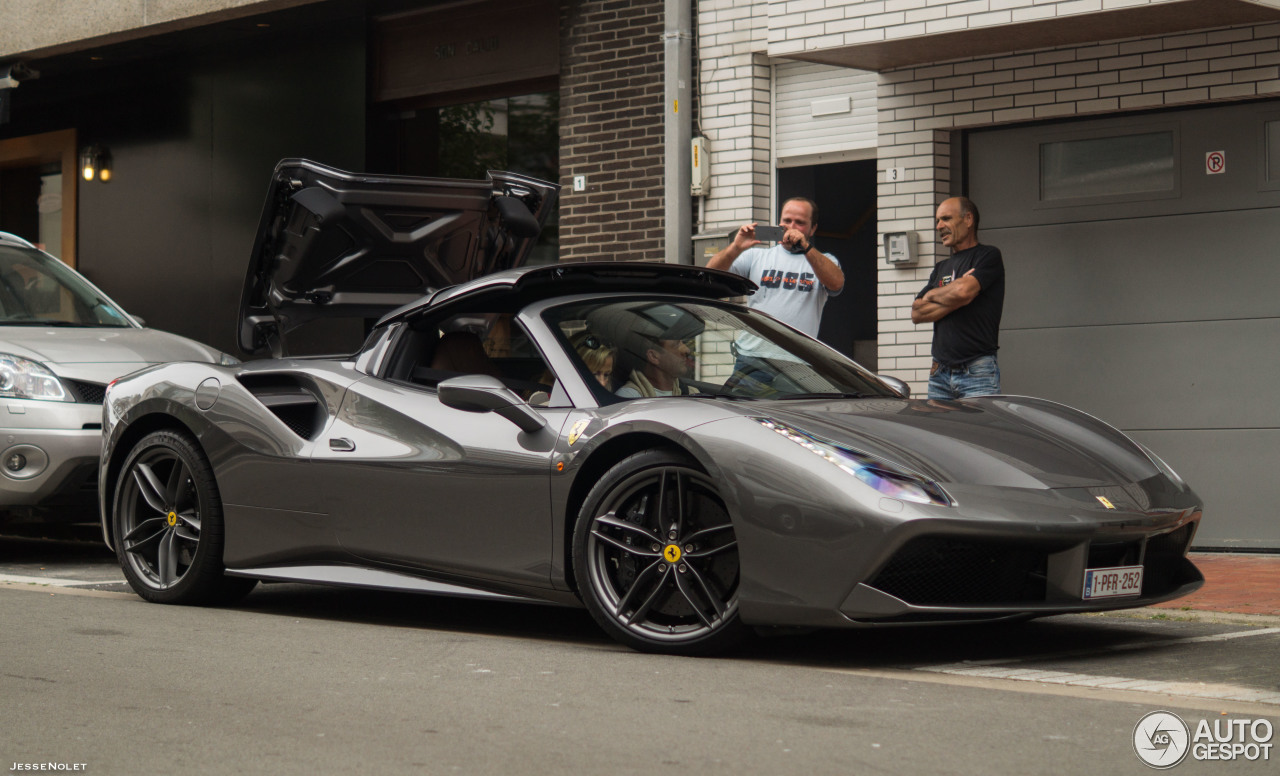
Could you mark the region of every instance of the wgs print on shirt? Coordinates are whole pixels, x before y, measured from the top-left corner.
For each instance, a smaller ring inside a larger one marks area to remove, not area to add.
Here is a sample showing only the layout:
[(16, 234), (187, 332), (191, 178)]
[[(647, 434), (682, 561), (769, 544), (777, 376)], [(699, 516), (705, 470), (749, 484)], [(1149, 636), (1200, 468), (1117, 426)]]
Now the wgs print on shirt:
[(812, 292), (816, 285), (816, 276), (812, 273), (784, 272), (777, 269), (765, 269), (762, 273), (759, 285), (763, 288), (780, 288), (784, 290), (792, 290), (804, 293)]

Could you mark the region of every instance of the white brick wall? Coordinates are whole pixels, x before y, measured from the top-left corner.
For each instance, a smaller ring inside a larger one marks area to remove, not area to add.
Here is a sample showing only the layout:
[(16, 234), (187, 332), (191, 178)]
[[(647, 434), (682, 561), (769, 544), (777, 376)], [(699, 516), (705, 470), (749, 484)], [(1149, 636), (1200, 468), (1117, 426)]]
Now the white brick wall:
[(699, 113), (694, 130), (708, 137), (712, 174), (701, 232), (727, 232), (744, 222), (769, 219), (769, 189), (772, 178), (770, 154), (770, 68), (765, 53), (767, 17), (763, 3), (738, 0), (702, 0), (697, 6)]
[[(1280, 24), (1232, 27), (1167, 36), (1113, 41), (930, 64), (880, 74), (878, 93), (879, 162), (878, 208), (879, 232), (915, 231), (919, 236), (917, 266), (903, 269), (881, 263), (878, 282), (879, 369), (908, 381), (916, 394), (924, 394), (930, 360), (931, 327), (910, 323), (910, 303), (940, 256), (934, 236), (932, 216), (937, 203), (951, 194), (951, 134), (954, 129), (1280, 95)], [(1172, 0), (953, 0), (702, 0), (698, 5), (700, 120), (697, 129), (709, 138), (713, 173), (702, 233), (725, 232), (748, 220), (767, 220), (773, 169), (770, 156), (770, 62), (796, 52), (1148, 4), (1163, 4)], [(900, 182), (884, 183), (888, 168), (903, 168), (906, 174)]]
[(768, 0), (768, 55), (782, 57), (802, 51), (921, 36), (960, 30), (988, 28), (1010, 23), (1065, 17), (1143, 5), (1168, 5), (1178, 0), (991, 0)]
[[(913, 268), (893, 268), (882, 260), (878, 274), (879, 370), (910, 382), (915, 396), (925, 394), (930, 361), (931, 325), (915, 326), (910, 321), (910, 301), (927, 280), (933, 264), (944, 255), (934, 236), (932, 217), (937, 203), (953, 193), (950, 181), (951, 130), (1024, 121), (1280, 95), (1280, 24), (1226, 28), (1171, 36), (1133, 39), (957, 61), (881, 73), (878, 91), (879, 162), (878, 209), (880, 232), (916, 231), (919, 235), (919, 263)], [(886, 183), (885, 170), (905, 168), (903, 182)], [(993, 8), (1004, 5), (998, 0), (983, 0)]]

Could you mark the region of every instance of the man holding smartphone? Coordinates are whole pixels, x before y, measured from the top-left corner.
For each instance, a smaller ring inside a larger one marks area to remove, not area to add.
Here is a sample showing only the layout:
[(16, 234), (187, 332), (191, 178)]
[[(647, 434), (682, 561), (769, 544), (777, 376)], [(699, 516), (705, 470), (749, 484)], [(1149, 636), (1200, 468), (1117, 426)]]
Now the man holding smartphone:
[(742, 225), (729, 245), (710, 259), (707, 268), (726, 270), (750, 279), (761, 288), (748, 299), (748, 306), (767, 313), (816, 338), (823, 308), (828, 298), (840, 294), (844, 285), (844, 276), (836, 257), (820, 251), (812, 244), (817, 225), (817, 205), (804, 197), (794, 197), (783, 203), (780, 219), (782, 235), (776, 244), (764, 248), (762, 238), (778, 236), (764, 233), (768, 228), (752, 223)]
[[(729, 245), (710, 259), (707, 268), (726, 270), (750, 279), (759, 286), (759, 290), (747, 299), (748, 306), (766, 313), (813, 337), (817, 337), (823, 309), (828, 298), (840, 294), (844, 285), (844, 275), (836, 258), (813, 247), (813, 236), (817, 230), (818, 205), (806, 198), (794, 197), (783, 202), (779, 224), (781, 235), (768, 232), (776, 228), (751, 223), (742, 225)], [(751, 336), (748, 341), (736, 343), (737, 362), (734, 381), (741, 376), (752, 377), (758, 370), (751, 368), (754, 360), (769, 357), (764, 343)], [(766, 248), (761, 244), (771, 238), (778, 242)]]

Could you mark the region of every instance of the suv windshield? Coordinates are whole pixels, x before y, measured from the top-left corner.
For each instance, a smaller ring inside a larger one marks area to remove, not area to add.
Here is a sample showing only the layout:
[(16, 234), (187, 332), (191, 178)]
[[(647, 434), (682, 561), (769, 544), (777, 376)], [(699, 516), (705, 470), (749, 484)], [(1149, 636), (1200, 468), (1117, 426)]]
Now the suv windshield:
[(820, 397), (897, 397), (895, 392), (851, 360), (770, 318), (741, 307), (696, 301), (675, 301), (639, 298), (614, 301), (571, 304), (548, 309), (543, 318), (561, 333), (564, 345), (602, 404), (630, 398), (695, 395), (750, 399), (774, 399)]
[(123, 312), (63, 263), (37, 250), (0, 244), (0, 325), (41, 325), (127, 327), (131, 325)]

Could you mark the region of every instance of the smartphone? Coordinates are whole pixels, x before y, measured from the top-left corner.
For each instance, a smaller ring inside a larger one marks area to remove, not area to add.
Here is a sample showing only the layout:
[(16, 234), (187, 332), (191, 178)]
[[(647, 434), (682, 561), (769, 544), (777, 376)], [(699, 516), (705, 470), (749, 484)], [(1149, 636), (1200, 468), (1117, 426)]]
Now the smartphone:
[(778, 242), (782, 240), (786, 230), (783, 226), (779, 226), (757, 225), (754, 230), (756, 239), (766, 242)]

